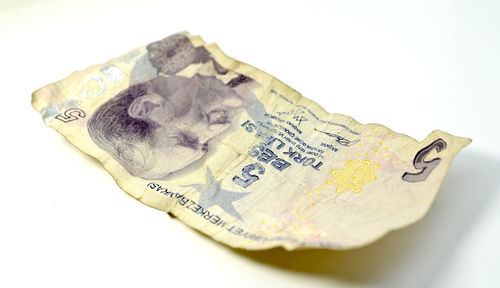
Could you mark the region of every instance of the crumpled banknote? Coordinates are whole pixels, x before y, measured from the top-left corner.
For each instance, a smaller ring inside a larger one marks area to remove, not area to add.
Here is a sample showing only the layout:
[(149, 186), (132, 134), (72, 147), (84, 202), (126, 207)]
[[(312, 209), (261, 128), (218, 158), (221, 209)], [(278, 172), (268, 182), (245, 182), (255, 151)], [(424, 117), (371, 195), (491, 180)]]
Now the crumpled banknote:
[(131, 51), (106, 63), (75, 72), (63, 80), (46, 86), (33, 93), (32, 106), (41, 113), (44, 123), (55, 129), (79, 149), (99, 160), (123, 190), (145, 204), (174, 215), (188, 225), (231, 247), (250, 249), (266, 249), (282, 245), (285, 249), (312, 248), (348, 249), (368, 244), (390, 231), (417, 221), (428, 211), (453, 158), (459, 150), (470, 143), (470, 139), (458, 137), (436, 130), (421, 142), (377, 124), (364, 125), (347, 116), (329, 113), (274, 77), (256, 68), (226, 56), (216, 44), (207, 44), (198, 36), (180, 33)]

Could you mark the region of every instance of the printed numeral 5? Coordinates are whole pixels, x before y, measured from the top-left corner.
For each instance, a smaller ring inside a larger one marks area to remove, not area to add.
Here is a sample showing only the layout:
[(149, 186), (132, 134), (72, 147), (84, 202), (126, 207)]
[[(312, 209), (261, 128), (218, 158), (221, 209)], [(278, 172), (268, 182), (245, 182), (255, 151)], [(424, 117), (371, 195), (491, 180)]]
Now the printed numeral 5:
[(244, 178), (239, 178), (241, 177), (235, 175), (232, 180), (234, 183), (244, 188), (246, 188), (256, 181), (260, 179), (259, 178), (258, 176), (254, 174), (250, 174), (250, 172), (256, 169), (257, 169), (258, 174), (264, 174), (265, 170), (265, 169), (262, 165), (258, 163), (253, 163), (255, 164), (250, 164), (242, 168), (242, 177)]
[(65, 123), (80, 119), (80, 118), (84, 118), (86, 115), (86, 113), (82, 110), (78, 108), (70, 108), (63, 113), (63, 115), (57, 115), (55, 118)]
[(433, 169), (437, 167), (441, 161), (441, 158), (435, 158), (429, 161), (425, 161), (425, 157), (435, 148), (438, 153), (446, 148), (446, 142), (441, 139), (437, 139), (429, 145), (419, 151), (416, 155), (414, 159), (413, 164), (416, 169), (421, 169), (421, 172), (415, 173), (405, 172), (402, 176), (402, 180), (409, 182), (419, 182), (424, 181), (433, 170)]

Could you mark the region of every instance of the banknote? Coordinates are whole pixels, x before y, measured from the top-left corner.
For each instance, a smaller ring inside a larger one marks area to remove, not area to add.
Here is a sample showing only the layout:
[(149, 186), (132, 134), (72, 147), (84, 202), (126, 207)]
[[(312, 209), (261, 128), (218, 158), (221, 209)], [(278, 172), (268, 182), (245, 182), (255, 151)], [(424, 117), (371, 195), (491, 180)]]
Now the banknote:
[[(98, 159), (122, 189), (144, 204), (166, 212), (217, 241), (233, 247), (248, 249), (265, 249), (280, 246), (290, 250), (300, 248), (350, 249), (371, 243), (388, 232), (408, 225), (420, 219), (430, 208), (454, 156), (472, 140), (435, 130), (421, 142), (378, 124), (362, 124), (350, 117), (328, 112), (276, 78), (254, 67), (228, 57), (215, 43), (206, 43), (201, 37), (182, 32), (132, 50), (117, 58), (73, 73), (64, 79), (35, 91), (32, 96), (32, 105), (40, 113), (45, 124), (55, 129), (80, 150)], [(80, 175), (83, 182), (89, 180), (86, 175)]]

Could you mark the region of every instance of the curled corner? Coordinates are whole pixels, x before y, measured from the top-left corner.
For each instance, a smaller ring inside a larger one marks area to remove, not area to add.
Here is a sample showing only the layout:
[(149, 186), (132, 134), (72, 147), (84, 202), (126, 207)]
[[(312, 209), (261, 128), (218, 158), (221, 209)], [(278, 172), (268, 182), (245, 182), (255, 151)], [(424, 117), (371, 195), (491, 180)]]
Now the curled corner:
[(456, 136), (440, 130), (434, 130), (423, 140), (421, 144), (428, 145), (438, 139), (443, 139), (446, 143), (446, 151), (454, 156), (461, 150), (467, 146), (472, 142), (472, 139), (465, 137)]

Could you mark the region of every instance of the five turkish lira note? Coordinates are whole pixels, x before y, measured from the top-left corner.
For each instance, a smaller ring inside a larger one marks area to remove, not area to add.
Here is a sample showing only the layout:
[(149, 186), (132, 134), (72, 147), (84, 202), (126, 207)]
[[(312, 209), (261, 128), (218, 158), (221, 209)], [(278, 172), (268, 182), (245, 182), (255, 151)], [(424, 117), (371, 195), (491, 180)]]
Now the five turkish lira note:
[(377, 124), (362, 125), (349, 116), (329, 113), (274, 77), (256, 68), (228, 57), (214, 44), (207, 44), (198, 36), (180, 33), (131, 51), (106, 63), (75, 72), (63, 80), (46, 86), (33, 93), (32, 105), (41, 114), (46, 125), (54, 128), (79, 149), (99, 160), (122, 189), (143, 203), (174, 215), (188, 225), (229, 246), (250, 249), (317, 247), (335, 249), (347, 249), (369, 244), (389, 231), (415, 222), (428, 211), (453, 158), (470, 140), (435, 130), (421, 142)]

